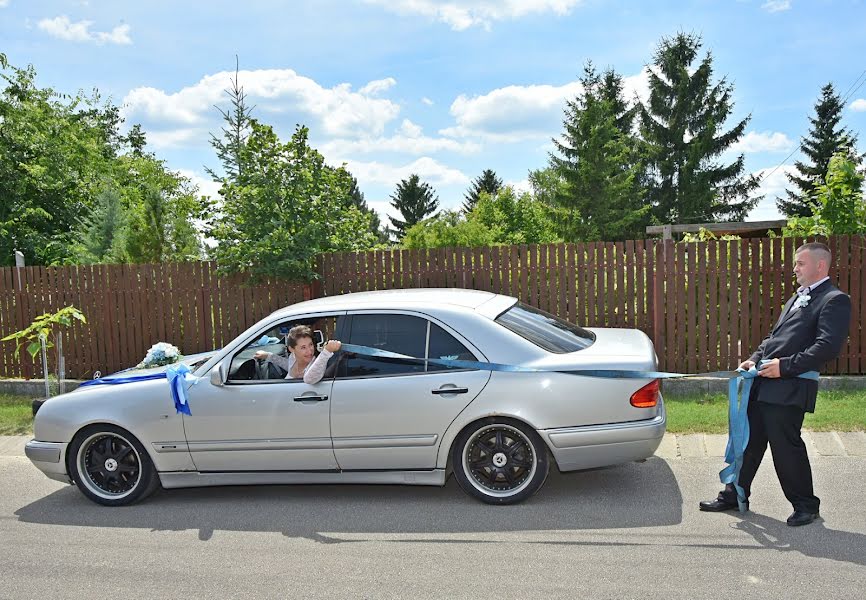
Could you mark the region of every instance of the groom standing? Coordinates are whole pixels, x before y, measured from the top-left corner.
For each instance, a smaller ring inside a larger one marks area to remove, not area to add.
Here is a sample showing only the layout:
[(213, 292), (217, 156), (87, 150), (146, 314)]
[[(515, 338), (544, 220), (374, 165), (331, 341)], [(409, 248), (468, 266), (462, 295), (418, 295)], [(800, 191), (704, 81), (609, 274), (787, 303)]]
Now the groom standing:
[[(816, 381), (796, 377), (809, 371), (818, 371), (822, 365), (837, 357), (847, 337), (851, 312), (850, 297), (829, 282), (830, 249), (823, 243), (806, 243), (796, 250), (794, 271), (800, 288), (786, 304), (779, 319), (772, 330), (748, 360), (742, 362), (740, 368), (747, 369), (766, 360), (753, 384), (748, 405), (750, 436), (744, 455), (738, 482), (748, 498), (752, 482), (769, 442), (776, 472), (786, 497), (795, 510), (787, 520), (789, 526), (807, 525), (818, 517), (820, 500), (814, 495), (811, 470), (801, 430), (805, 412), (815, 412), (818, 385)], [(729, 483), (715, 500), (699, 502), (700, 510), (713, 512), (738, 509), (735, 487)]]

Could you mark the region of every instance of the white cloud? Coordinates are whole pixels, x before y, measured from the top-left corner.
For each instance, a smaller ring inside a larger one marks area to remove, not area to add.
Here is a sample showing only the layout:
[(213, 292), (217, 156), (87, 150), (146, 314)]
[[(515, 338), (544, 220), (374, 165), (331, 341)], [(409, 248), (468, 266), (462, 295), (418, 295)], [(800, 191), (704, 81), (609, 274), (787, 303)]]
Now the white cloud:
[(736, 154), (745, 153), (768, 152), (784, 152), (789, 151), (794, 147), (794, 142), (783, 133), (766, 131), (765, 132), (748, 131), (742, 139), (732, 145), (729, 151)]
[(0, 8), (3, 8), (9, 5), (9, 0), (0, 0)]
[(861, 98), (854, 101), (850, 106), (851, 109), (856, 112), (866, 112), (866, 99)]
[[(393, 85), (394, 79), (377, 80), (369, 83), (358, 91), (353, 91), (348, 83), (339, 84), (331, 88), (324, 88), (312, 79), (304, 77), (289, 69), (241, 71), (237, 75), (247, 97), (247, 105), (256, 107), (254, 112), (293, 113), (295, 122), (307, 122), (326, 135), (347, 137), (381, 135), (386, 124), (398, 116), (400, 106), (388, 99), (373, 97)], [(131, 121), (146, 119), (156, 123), (147, 131), (179, 125), (187, 128), (218, 120), (219, 116), (213, 105), (225, 106), (229, 101), (224, 93), (235, 73), (221, 72), (204, 76), (199, 82), (173, 93), (150, 87), (135, 88), (129, 92), (123, 101), (124, 118)]]
[(780, 12), (789, 10), (791, 8), (791, 4), (790, 0), (769, 0), (763, 4), (761, 8), (765, 10), (770, 13)]
[(557, 15), (567, 15), (573, 7), (580, 3), (580, 0), (452, 0), (444, 2), (440, 0), (365, 0), (369, 4), (374, 4), (399, 14), (415, 14), (446, 23), (454, 30), (461, 31), (477, 25), (489, 30), (493, 22), (508, 19), (517, 19), (528, 15), (552, 12)]
[(390, 77), (385, 79), (371, 81), (359, 90), (360, 94), (372, 96), (388, 90), (396, 84), (396, 80)]
[[(464, 185), (469, 183), (470, 178), (460, 171), (442, 164), (429, 157), (421, 157), (410, 163), (399, 166), (373, 161), (369, 162), (350, 160), (345, 161), (349, 170), (358, 180), (362, 188), (369, 185), (380, 185), (390, 189), (395, 188), (400, 181), (406, 179), (412, 174), (418, 174), (422, 180), (434, 186)], [(339, 164), (344, 161), (334, 163)]]
[[(456, 121), (456, 126), (440, 130), (441, 135), (456, 137), (479, 137), (498, 142), (515, 142), (530, 139), (549, 137), (560, 130), (566, 101), (574, 98), (582, 92), (582, 86), (578, 80), (559, 86), (542, 84), (523, 86), (514, 85), (496, 89), (482, 95), (471, 97), (462, 94), (455, 99), (449, 110)], [(631, 100), (635, 95), (644, 100), (648, 95), (648, 73), (644, 70), (639, 74), (623, 79), (625, 97)]]
[(84, 20), (72, 23), (69, 18), (63, 15), (50, 19), (43, 19), (37, 23), (38, 28), (44, 31), (53, 37), (64, 40), (78, 42), (91, 42), (101, 44), (109, 43), (123, 45), (131, 44), (132, 40), (129, 36), (130, 28), (128, 24), (118, 25), (109, 32), (89, 31), (93, 21)]
[(422, 103), (428, 106), (430, 106), (434, 105), (434, 101), (426, 97), (423, 97), (421, 100)]
[(198, 172), (186, 169), (178, 169), (179, 173), (190, 180), (198, 189), (200, 195), (209, 196), (213, 199), (219, 199), (219, 191), (221, 184), (212, 180), (210, 176), (204, 175)]
[(522, 179), (524, 180), (512, 181), (506, 181), (504, 185), (511, 188), (518, 194), (527, 193), (532, 191), (532, 187), (528, 179)]
[(772, 167), (759, 170), (753, 174), (762, 178), (760, 187), (755, 191), (754, 196), (765, 196), (749, 214), (749, 220), (776, 220), (785, 218), (776, 207), (776, 198), (786, 198), (786, 191), (789, 185), (786, 174), (797, 172), (795, 165), (783, 165), (777, 168)]
[(358, 139), (339, 139), (328, 142), (322, 145), (322, 151), (325, 156), (345, 156), (360, 153), (395, 152), (413, 155), (429, 154), (444, 151), (454, 152), (462, 154), (468, 154), (480, 151), (480, 145), (470, 141), (460, 141), (448, 138), (435, 138), (423, 135), (423, 128), (405, 118), (395, 134), (390, 137), (370, 137)]

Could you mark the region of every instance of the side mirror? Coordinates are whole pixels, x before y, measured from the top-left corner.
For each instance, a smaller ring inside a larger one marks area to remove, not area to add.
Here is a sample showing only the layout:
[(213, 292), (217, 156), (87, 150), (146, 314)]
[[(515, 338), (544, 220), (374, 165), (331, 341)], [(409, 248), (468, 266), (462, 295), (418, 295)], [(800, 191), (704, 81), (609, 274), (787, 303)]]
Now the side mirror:
[(220, 386), (224, 385), (226, 379), (224, 365), (221, 363), (216, 366), (210, 371), (210, 380), (211, 384), (216, 386)]

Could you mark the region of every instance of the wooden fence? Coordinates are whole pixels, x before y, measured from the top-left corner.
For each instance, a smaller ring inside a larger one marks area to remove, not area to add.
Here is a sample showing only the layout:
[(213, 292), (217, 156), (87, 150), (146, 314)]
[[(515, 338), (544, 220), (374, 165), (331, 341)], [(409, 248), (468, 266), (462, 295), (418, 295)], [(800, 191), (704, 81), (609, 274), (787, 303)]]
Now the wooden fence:
[[(38, 315), (73, 304), (84, 313), (88, 323), (64, 328), (63, 347), (68, 378), (90, 378), (97, 369), (104, 374), (137, 364), (151, 345), (159, 341), (167, 341), (178, 346), (183, 354), (189, 354), (221, 347), (259, 319), (278, 308), (303, 300), (304, 285), (300, 283), (270, 280), (256, 286), (245, 286), (241, 276), (219, 277), (213, 262), (146, 265), (99, 265), (93, 266), (0, 268), (0, 332), (4, 335), (22, 329)], [(41, 366), (35, 365), (24, 350), (19, 360), (14, 358), (12, 342), (0, 345), (0, 377), (41, 377)], [(49, 350), (49, 366), (54, 370), (55, 354)]]
[[(654, 340), (662, 369), (695, 372), (732, 368), (756, 347), (778, 317), (785, 300), (794, 292), (793, 253), (800, 241), (791, 237), (690, 243), (650, 240), (604, 243), (504, 246), (472, 249), (392, 250), (321, 255), (317, 264), (321, 280), (312, 286), (275, 280), (253, 287), (244, 286), (240, 277), (219, 277), (212, 263), (47, 268), (30, 266), (20, 270), (21, 290), (17, 289), (19, 269), (0, 268), (0, 333), (18, 330), (39, 314), (71, 304), (83, 310), (89, 321), (86, 326), (74, 326), (65, 346), (69, 376), (90, 377), (94, 370), (111, 371), (137, 363), (151, 344), (161, 340), (175, 343), (186, 354), (221, 346), (273, 309), (311, 297), (369, 290), (421, 287), (473, 288), (511, 295), (542, 309), (589, 327), (625, 327), (642, 329)], [(866, 330), (860, 322), (866, 317), (866, 238), (842, 236), (829, 240), (835, 260), (830, 277), (852, 297), (853, 311), (849, 340), (839, 359), (826, 367), (824, 373), (866, 374)], [(0, 348), (0, 376), (29, 376), (37, 371), (28, 359), (13, 360), (10, 345)]]

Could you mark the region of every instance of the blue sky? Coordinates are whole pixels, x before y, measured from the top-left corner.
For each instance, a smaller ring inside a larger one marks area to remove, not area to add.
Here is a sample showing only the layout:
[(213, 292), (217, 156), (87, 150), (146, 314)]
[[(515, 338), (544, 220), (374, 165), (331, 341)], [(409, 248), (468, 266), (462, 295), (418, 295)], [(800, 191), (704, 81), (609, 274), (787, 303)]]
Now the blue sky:
[(843, 123), (866, 139), (866, 6), (859, 0), (682, 0), (678, 1), (540, 0), (324, 0), (305, 2), (251, 1), (80, 1), (0, 0), (0, 49), (15, 66), (35, 65), (39, 84), (69, 93), (96, 88), (121, 106), (128, 123), (142, 123), (152, 151), (198, 183), (203, 192), (215, 193), (203, 167), (218, 166), (208, 136), (222, 124), (214, 104), (228, 105), (223, 93), (239, 56), (242, 82), (257, 117), (287, 139), (298, 122), (310, 127), (312, 142), (333, 165), (345, 162), (358, 179), (368, 202), (384, 215), (391, 211), (387, 200), (399, 180), (416, 171), (437, 190), (443, 208), (459, 207), (470, 181), (488, 167), (517, 188), (525, 187), (528, 170), (545, 166), (552, 138), (560, 133), (563, 103), (580, 91), (577, 80), (586, 59), (624, 75), (630, 93), (646, 94), (646, 67), (659, 40), (681, 31), (699, 33), (713, 56), (717, 77), (725, 76), (735, 85), (735, 118), (752, 117), (741, 145), (749, 171), (767, 174), (761, 192), (768, 194), (749, 219), (779, 218), (772, 199), (786, 188), (785, 174), (800, 154), (789, 156), (804, 134), (821, 86), (832, 81), (843, 95), (850, 90)]

